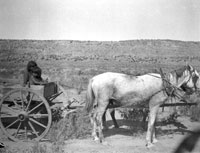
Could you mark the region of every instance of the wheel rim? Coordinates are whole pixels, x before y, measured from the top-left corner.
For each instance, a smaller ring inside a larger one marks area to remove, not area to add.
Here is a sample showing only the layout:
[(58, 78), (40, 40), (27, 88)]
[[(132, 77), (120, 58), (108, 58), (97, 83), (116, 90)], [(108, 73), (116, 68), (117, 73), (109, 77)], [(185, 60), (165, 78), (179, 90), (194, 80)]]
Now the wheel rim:
[(11, 139), (15, 141), (24, 141), (35, 140), (37, 141), (43, 138), (46, 134), (51, 126), (52, 118), (50, 107), (45, 98), (36, 92), (28, 88), (23, 88), (19, 89), (16, 89), (11, 91), (4, 96), (1, 101), (0, 106), (0, 124), (1, 128), (6, 135)]

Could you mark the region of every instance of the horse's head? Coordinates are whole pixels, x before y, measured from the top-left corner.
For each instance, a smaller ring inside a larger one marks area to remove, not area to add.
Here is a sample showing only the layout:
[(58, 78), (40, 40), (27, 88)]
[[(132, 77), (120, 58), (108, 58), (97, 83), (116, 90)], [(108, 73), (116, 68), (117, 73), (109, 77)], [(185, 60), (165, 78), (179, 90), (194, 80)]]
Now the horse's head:
[(178, 87), (182, 88), (185, 92), (190, 93), (194, 92), (195, 91), (199, 88), (200, 88), (200, 76), (198, 72), (190, 65), (187, 65), (180, 69), (175, 71), (176, 74), (177, 86)]
[(196, 92), (197, 91), (199, 91), (200, 89), (200, 77), (199, 73), (195, 70), (195, 75), (193, 75), (193, 79), (192, 77), (194, 84)]

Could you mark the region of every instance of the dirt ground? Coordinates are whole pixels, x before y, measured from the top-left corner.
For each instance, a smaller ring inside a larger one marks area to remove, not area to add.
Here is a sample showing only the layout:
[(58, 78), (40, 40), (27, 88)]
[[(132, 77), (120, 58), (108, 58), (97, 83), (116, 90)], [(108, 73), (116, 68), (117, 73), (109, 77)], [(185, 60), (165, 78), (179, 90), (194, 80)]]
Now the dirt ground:
[[(116, 113), (116, 118), (120, 127), (117, 129), (113, 127), (111, 119), (109, 114), (107, 112), (107, 122), (109, 126), (109, 130), (104, 130), (105, 143), (101, 144), (98, 142), (93, 141), (91, 137), (83, 139), (78, 139), (68, 140), (64, 141), (62, 148), (64, 153), (173, 153), (177, 147), (188, 134), (192, 131), (196, 129), (200, 129), (200, 122), (195, 122), (191, 121), (189, 117), (179, 117), (177, 124), (159, 125), (157, 127), (157, 139), (159, 140), (153, 147), (149, 149), (145, 146), (146, 144), (145, 138), (146, 136), (146, 130), (136, 129), (137, 130), (130, 129), (130, 125), (132, 124), (132, 128), (134, 128), (132, 123), (122, 119), (121, 115), (118, 113)], [(3, 142), (12, 152), (10, 153), (16, 152), (18, 153), (25, 152), (31, 148), (34, 146), (34, 143), (20, 142), (15, 142), (8, 140), (0, 129), (0, 142)], [(70, 99), (70, 97), (75, 97), (76, 100), (83, 102), (84, 97), (85, 93), (83, 91), (79, 95), (77, 90), (72, 89), (66, 91), (68, 96), (67, 99)], [(52, 143), (44, 140), (38, 144), (47, 146), (47, 150), (52, 150)], [(200, 153), (200, 139), (199, 139), (192, 153)], [(62, 96), (60, 101), (63, 101)], [(138, 128), (137, 122), (135, 123), (137, 127)], [(30, 153), (30, 151), (27, 151), (27, 153)]]
[[(158, 133), (157, 137), (159, 141), (152, 148), (148, 149), (145, 146), (146, 142), (145, 141), (146, 132), (136, 133), (131, 133), (127, 125), (123, 125), (124, 122), (120, 121), (118, 123), (120, 124), (120, 128), (116, 129), (111, 125), (107, 131), (104, 131), (104, 134), (106, 143), (100, 144), (96, 142), (92, 141), (92, 139), (91, 138), (82, 140), (74, 140), (66, 141), (65, 144), (64, 148), (65, 152), (70, 153), (125, 153), (172, 153), (174, 150), (187, 135), (189, 131), (200, 128), (200, 123), (198, 122), (191, 122), (188, 118), (184, 117), (180, 117), (178, 120), (180, 121), (181, 125), (185, 127), (185, 130), (181, 129), (177, 129), (177, 127), (173, 125), (163, 126), (164, 127), (158, 126), (157, 129), (157, 133)], [(200, 138), (193, 152), (195, 153), (199, 153), (200, 151)]]
[[(152, 148), (148, 149), (145, 146), (145, 138), (146, 132), (131, 132), (128, 125), (125, 121), (121, 119), (119, 114), (116, 115), (118, 122), (120, 126), (118, 130), (114, 128), (110, 119), (109, 114), (107, 114), (108, 119), (108, 123), (109, 129), (104, 132), (105, 139), (105, 143), (101, 144), (92, 140), (92, 138), (80, 139), (68, 140), (64, 142), (63, 149), (63, 153), (162, 153), (172, 153), (182, 140), (187, 136), (189, 132), (196, 129), (200, 129), (200, 122), (192, 122), (189, 118), (185, 117), (179, 117), (178, 120), (181, 126), (179, 129), (177, 126), (171, 124), (164, 126), (157, 126), (157, 137), (159, 141), (155, 144)], [(33, 143), (18, 142), (13, 142), (8, 140), (1, 131), (1, 136), (0, 140), (13, 151), (17, 151), (19, 152), (33, 146)], [(193, 152), (194, 153), (200, 153), (200, 138)], [(49, 150), (52, 145), (51, 143), (43, 141), (40, 144), (46, 145)]]

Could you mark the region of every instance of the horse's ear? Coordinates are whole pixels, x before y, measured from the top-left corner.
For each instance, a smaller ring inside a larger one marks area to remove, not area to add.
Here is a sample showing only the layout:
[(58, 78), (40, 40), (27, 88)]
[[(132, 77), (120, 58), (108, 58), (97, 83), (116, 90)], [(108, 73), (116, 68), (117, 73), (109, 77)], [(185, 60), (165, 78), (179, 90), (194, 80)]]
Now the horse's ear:
[(190, 69), (190, 67), (188, 63), (187, 63), (186, 67), (189, 71)]
[(188, 68), (191, 72), (192, 71), (195, 69), (190, 65), (188, 63)]
[(186, 66), (189, 71), (193, 71), (193, 67), (189, 64), (187, 63), (189, 62), (186, 62)]

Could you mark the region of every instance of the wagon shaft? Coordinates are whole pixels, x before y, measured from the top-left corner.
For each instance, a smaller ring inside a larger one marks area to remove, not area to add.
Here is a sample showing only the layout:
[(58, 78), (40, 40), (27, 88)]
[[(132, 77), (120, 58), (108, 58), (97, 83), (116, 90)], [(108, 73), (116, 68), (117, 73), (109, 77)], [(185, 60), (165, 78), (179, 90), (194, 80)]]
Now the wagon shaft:
[(197, 103), (166, 103), (162, 105), (161, 106), (161, 107), (165, 107), (174, 106), (190, 106), (197, 105)]

